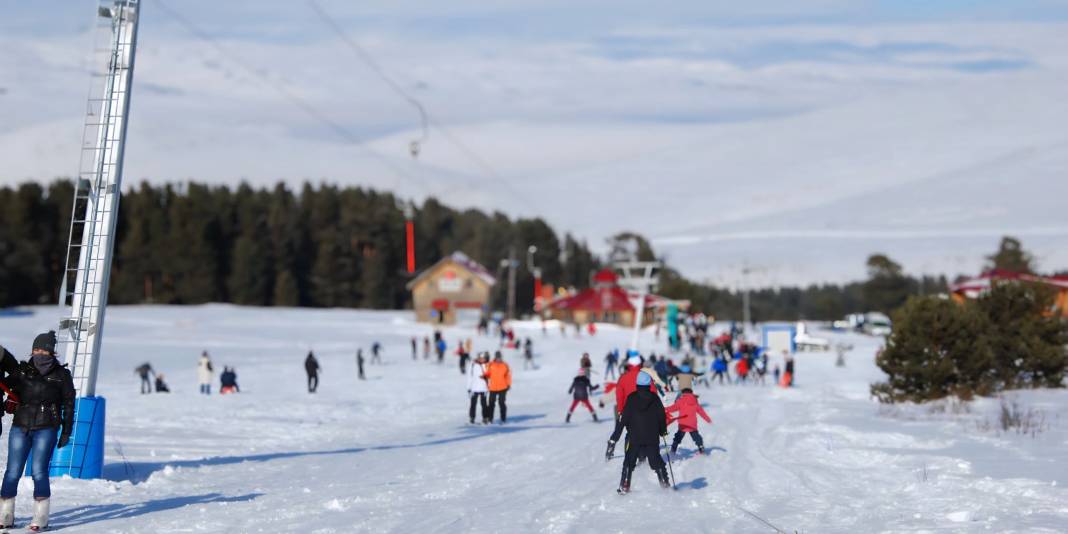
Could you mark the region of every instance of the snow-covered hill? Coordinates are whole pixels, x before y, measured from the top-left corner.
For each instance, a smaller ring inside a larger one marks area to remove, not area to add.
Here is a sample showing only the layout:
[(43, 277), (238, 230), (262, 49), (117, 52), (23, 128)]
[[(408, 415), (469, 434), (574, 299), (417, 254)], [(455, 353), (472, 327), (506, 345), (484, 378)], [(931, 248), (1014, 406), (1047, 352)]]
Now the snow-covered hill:
[[(198, 307), (116, 307), (109, 310), (99, 389), (109, 400), (106, 480), (55, 480), (53, 487), (54, 524), (65, 532), (630, 532), (668, 529), (691, 532), (961, 532), (1060, 532), (1068, 528), (1067, 392), (1039, 391), (1017, 395), (1021, 405), (1044, 414), (1044, 431), (1032, 437), (996, 432), (997, 401), (983, 399), (958, 414), (917, 407), (885, 408), (868, 399), (867, 384), (881, 376), (871, 361), (877, 342), (860, 336), (833, 335), (834, 340), (855, 344), (846, 368), (835, 368), (831, 354), (799, 355), (797, 388), (716, 386), (698, 391), (715, 423), (702, 429), (711, 455), (696, 458), (688, 440), (674, 469), (679, 491), (660, 490), (650, 469), (639, 467), (631, 496), (618, 497), (619, 460), (606, 464), (602, 453), (612, 425), (592, 423), (583, 412), (564, 425), (568, 386), (581, 353), (588, 350), (596, 363), (608, 349), (626, 344), (627, 332), (604, 325), (596, 337), (564, 338), (553, 328), (545, 338), (537, 325), (518, 324), (517, 334), (534, 338), (539, 369), (524, 370), (518, 354), (506, 352), (514, 373), (508, 425), (467, 426), (464, 384), (451, 353), (445, 366), (410, 357), (408, 338), (431, 333), (406, 313), (329, 310), (255, 309), (215, 305)], [(218, 367), (235, 365), (243, 393), (233, 396), (198, 396), (195, 381), (196, 357), (206, 348)], [(0, 343), (23, 356), (34, 334), (54, 323), (55, 308), (39, 308), (35, 317), (0, 319)], [(166, 376), (174, 393), (140, 396), (133, 368), (146, 360)], [(354, 351), (377, 340), (385, 344), (384, 365), (368, 366), (368, 381), (357, 381)], [(301, 361), (310, 347), (319, 357), (325, 372), (319, 394), (306, 393)], [(473, 336), (476, 350), (496, 349), (496, 343), (465, 329), (448, 329), (448, 343)], [(18, 517), (27, 521), (29, 499), (20, 496)], [(25, 479), (20, 493), (27, 496), (32, 485)], [(654, 345), (651, 331), (643, 343)]]
[[(726, 2), (679, 2), (654, 11), (636, 2), (576, 6), (562, 2), (472, 2), (443, 8), (454, 15), (432, 17), (405, 2), (329, 3), (328, 8), (394, 78), (429, 109), (436, 122), (417, 162), (408, 157), (408, 142), (422, 136), (414, 109), (371, 72), (301, 2), (212, 2), (188, 0), (182, 14), (214, 41), (194, 36), (161, 6), (146, 5), (134, 92), (126, 182), (196, 179), (219, 184), (320, 181), (376, 187), (420, 199), (433, 195), (449, 203), (548, 219), (556, 227), (603, 247), (605, 237), (624, 229), (645, 233), (686, 275), (728, 285), (741, 282), (743, 266), (762, 274), (750, 284), (785, 284), (860, 279), (869, 253), (886, 252), (913, 273), (974, 274), (1004, 234), (1019, 236), (1047, 271), (1068, 268), (1068, 231), (1064, 217), (1068, 64), (1063, 7), (1037, 1), (1052, 13), (1038, 16), (1024, 6), (970, 5), (934, 7), (780, 3), (787, 14)], [(77, 166), (90, 39), (80, 26), (82, 7), (53, 1), (49, 10), (18, 6), (0, 24), (0, 45), (11, 51), (0, 59), (0, 184), (72, 174)]]

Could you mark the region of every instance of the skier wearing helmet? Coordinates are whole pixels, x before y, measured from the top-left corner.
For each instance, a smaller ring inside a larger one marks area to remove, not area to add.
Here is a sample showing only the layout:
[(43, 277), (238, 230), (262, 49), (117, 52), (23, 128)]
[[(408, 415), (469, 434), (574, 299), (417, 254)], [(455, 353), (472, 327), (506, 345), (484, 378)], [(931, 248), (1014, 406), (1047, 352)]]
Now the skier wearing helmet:
[(568, 391), (573, 395), (573, 401), (565, 418), (565, 422), (569, 423), (573, 412), (579, 404), (584, 405), (590, 412), (594, 421), (598, 421), (597, 415), (589, 401), (589, 394), (600, 387), (597, 385), (592, 385), (587, 375), (586, 369), (580, 368)]

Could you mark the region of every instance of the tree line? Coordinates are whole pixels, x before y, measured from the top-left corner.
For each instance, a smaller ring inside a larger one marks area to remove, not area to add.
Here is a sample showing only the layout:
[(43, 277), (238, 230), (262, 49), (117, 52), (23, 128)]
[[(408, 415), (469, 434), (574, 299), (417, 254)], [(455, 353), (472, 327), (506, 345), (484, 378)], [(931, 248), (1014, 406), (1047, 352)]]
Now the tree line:
[[(404, 199), (367, 188), (304, 184), (297, 192), (282, 184), (269, 188), (214, 186), (196, 183), (154, 185), (142, 183), (122, 194), (109, 303), (189, 304), (223, 302), (245, 305), (395, 309), (408, 307)], [(639, 234), (624, 231), (609, 240), (605, 259), (593, 253), (586, 242), (566, 233), (561, 236), (541, 218), (510, 218), (503, 213), (453, 209), (431, 197), (414, 208), (417, 272), (459, 249), (498, 274), (501, 262), (513, 250), (518, 261), (517, 310), (531, 310), (533, 301), (533, 278), (527, 267), (526, 252), (530, 244), (537, 247), (533, 263), (543, 271), (544, 280), (559, 287), (585, 288), (593, 271), (625, 256), (647, 261), (658, 258), (649, 242)], [(0, 307), (58, 302), (75, 187), (68, 180), (58, 180), (44, 186), (31, 182), (0, 190)], [(945, 277), (912, 277), (886, 255), (874, 254), (868, 261), (869, 279), (852, 283), (757, 289), (750, 292), (753, 320), (837, 319), (848, 313), (895, 310), (913, 295), (944, 293), (949, 285)], [(669, 266), (662, 271), (660, 292), (668, 297), (691, 300), (694, 309), (725, 319), (741, 319), (742, 296), (738, 291), (692, 282)], [(1032, 260), (1017, 240), (1006, 238), (987, 266), (1032, 271)], [(496, 309), (505, 308), (504, 284), (499, 284), (494, 296)]]
[[(155, 303), (164, 304), (230, 303), (261, 306), (295, 306), (394, 309), (408, 305), (404, 202), (391, 194), (363, 188), (305, 184), (298, 192), (281, 184), (269, 189), (242, 184), (234, 188), (193, 183), (156, 185), (143, 183), (123, 193), (120, 205), (109, 300), (113, 304)], [(534, 262), (553, 283), (583, 287), (599, 262), (586, 243), (567, 234), (561, 237), (541, 218), (511, 219), (502, 213), (452, 209), (431, 198), (414, 208), (417, 270), (425, 268), (459, 249), (494, 272), (512, 249), (521, 263), (517, 296), (520, 309), (530, 309), (533, 301), (533, 280), (525, 265), (527, 247), (537, 246)], [(69, 231), (74, 190), (71, 181), (60, 180), (45, 186), (30, 182), (0, 190), (0, 307), (58, 302)], [(498, 305), (503, 307), (504, 291), (498, 291)]]

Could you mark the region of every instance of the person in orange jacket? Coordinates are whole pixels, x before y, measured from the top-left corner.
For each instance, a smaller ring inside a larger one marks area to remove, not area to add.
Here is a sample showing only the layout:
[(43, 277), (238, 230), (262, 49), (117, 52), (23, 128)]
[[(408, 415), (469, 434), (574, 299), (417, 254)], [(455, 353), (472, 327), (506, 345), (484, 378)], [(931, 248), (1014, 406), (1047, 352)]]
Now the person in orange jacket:
[(488, 366), (486, 376), (489, 386), (490, 395), (488, 408), (489, 406), (488, 420), (492, 422), (496, 406), (499, 401), (500, 411), (500, 423), (505, 423), (507, 418), (506, 395), (510, 388), (511, 384), (511, 378), (510, 367), (503, 360), (502, 352), (497, 351), (492, 362)]
[[(668, 425), (673, 421), (678, 421), (678, 431), (675, 433), (671, 447), (671, 453), (675, 454), (684, 437), (688, 433), (698, 448), (700, 454), (704, 454), (703, 440), (698, 430), (698, 415), (708, 423), (712, 422), (709, 416), (700, 405), (697, 397), (690, 388), (685, 388), (681, 392), (676, 401), (665, 409), (669, 418)], [(671, 417), (676, 411), (680, 415), (676, 417)]]

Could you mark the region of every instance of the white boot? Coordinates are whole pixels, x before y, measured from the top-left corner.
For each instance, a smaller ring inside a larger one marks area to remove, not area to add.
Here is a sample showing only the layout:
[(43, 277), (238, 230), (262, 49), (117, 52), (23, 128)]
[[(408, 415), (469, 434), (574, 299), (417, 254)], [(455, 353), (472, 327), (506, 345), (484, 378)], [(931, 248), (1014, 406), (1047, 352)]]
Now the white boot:
[(33, 510), (33, 518), (29, 526), (29, 529), (36, 532), (44, 529), (48, 526), (49, 512), (50, 508), (49, 499), (45, 499), (41, 500), (35, 500)]
[(0, 528), (12, 528), (14, 524), (14, 515), (15, 497), (5, 499), (0, 499)]

